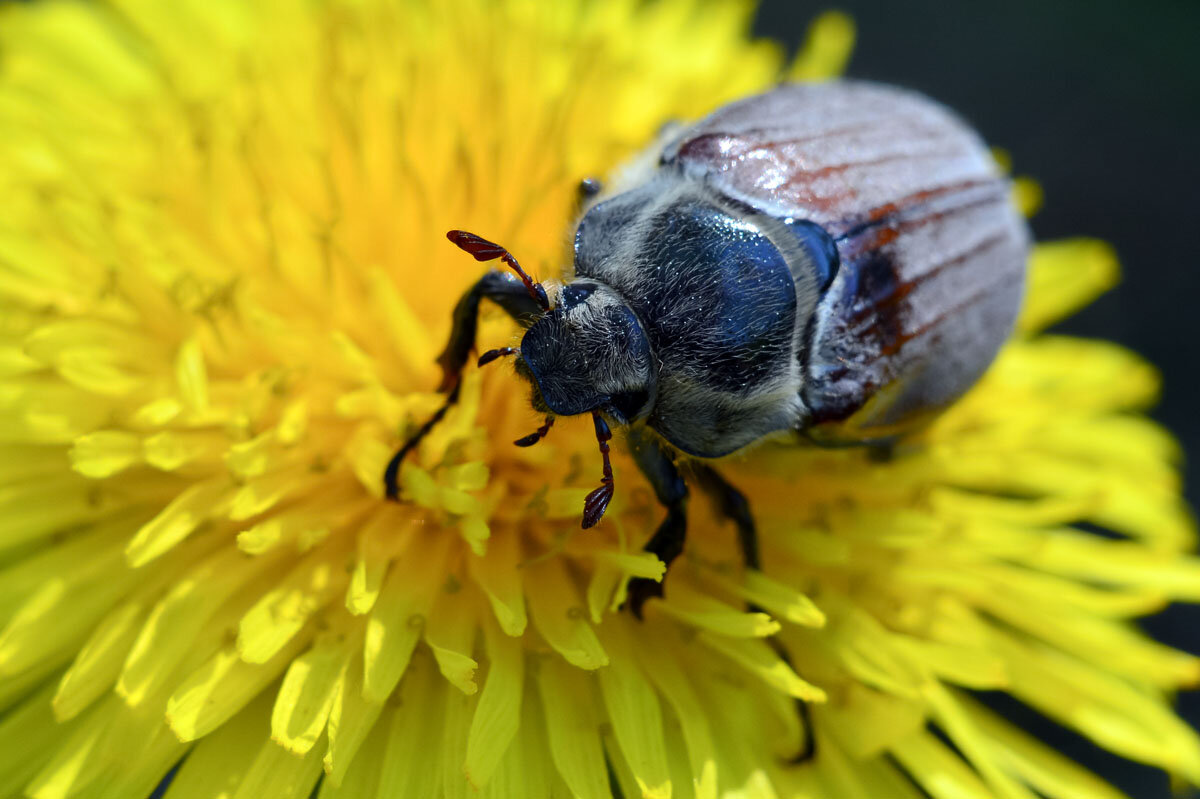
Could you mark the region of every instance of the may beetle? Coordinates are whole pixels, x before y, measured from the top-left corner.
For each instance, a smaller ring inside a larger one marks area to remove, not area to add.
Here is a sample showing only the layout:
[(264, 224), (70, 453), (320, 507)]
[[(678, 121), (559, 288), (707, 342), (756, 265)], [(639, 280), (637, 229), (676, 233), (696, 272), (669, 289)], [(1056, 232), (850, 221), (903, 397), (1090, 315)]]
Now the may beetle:
[[(1012, 327), (1022, 292), (1029, 235), (1009, 198), (1009, 186), (980, 137), (946, 108), (912, 91), (861, 81), (786, 86), (725, 106), (690, 127), (671, 130), (604, 189), (585, 181), (584, 208), (574, 236), (574, 276), (563, 282), (534, 283), (505, 249), (461, 230), (447, 235), (480, 261), (502, 258), (515, 273), (488, 271), (457, 303), (449, 344), (441, 357), (449, 406), (456, 400), (459, 377), (474, 344), (479, 301), (488, 297), (526, 328), (520, 347), (485, 352), (479, 363), (514, 354), (518, 372), (532, 384), (532, 405), (547, 416), (540, 430), (514, 443), (527, 447), (544, 437), (556, 416), (591, 413), (603, 458), (603, 482), (585, 501), (583, 528), (599, 522), (614, 492), (608, 453), (611, 424), (627, 429), (633, 454), (668, 514), (645, 548), (668, 563), (682, 551), (687, 489), (672, 460), (675, 449), (697, 459), (695, 478), (737, 525), (747, 566), (758, 566), (753, 520), (744, 497), (705, 463), (781, 431), (797, 431), (816, 443), (832, 445), (884, 443), (926, 421), (964, 393), (988, 366)], [(384, 476), (387, 495), (396, 499), (398, 463), (443, 414), (445, 407), (395, 455)], [(661, 587), (641, 579), (630, 586), (633, 611)]]

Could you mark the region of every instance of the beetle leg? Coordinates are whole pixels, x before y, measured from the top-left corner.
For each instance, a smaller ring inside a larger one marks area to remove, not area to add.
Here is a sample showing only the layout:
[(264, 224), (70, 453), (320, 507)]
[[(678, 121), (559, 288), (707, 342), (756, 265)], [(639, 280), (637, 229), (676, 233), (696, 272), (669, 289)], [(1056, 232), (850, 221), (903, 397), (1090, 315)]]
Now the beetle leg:
[(736, 527), (744, 564), (747, 568), (760, 570), (760, 561), (755, 522), (746, 498), (739, 490), (729, 483), (713, 468), (697, 462), (693, 467), (694, 475), (703, 489), (712, 498), (721, 514), (733, 521)]
[[(761, 566), (754, 519), (747, 500), (739, 490), (729, 483), (714, 468), (698, 462), (693, 468), (693, 473), (701, 487), (714, 501), (720, 513), (735, 523), (744, 564), (747, 568), (759, 570)], [(809, 761), (815, 756), (815, 739), (810, 708), (803, 700), (796, 700), (797, 713), (806, 732), (805, 741), (802, 750), (788, 760), (789, 764), (796, 765)], [(786, 652), (778, 642), (773, 639), (769, 642), (778, 655), (790, 666), (791, 662)], [(764, 612), (751, 602), (746, 609), (751, 612)]]
[[(653, 488), (658, 499), (667, 509), (667, 515), (643, 550), (653, 553), (668, 566), (682, 551), (686, 536), (686, 503), (688, 488), (668, 454), (655, 442), (637, 431), (631, 431), (628, 438), (631, 451), (638, 466)], [(641, 618), (643, 605), (649, 598), (662, 596), (664, 584), (647, 578), (634, 578), (628, 583), (627, 604), (636, 617)]]
[(895, 440), (886, 440), (879, 442), (874, 442), (867, 445), (867, 454), (870, 461), (877, 463), (889, 463), (895, 458), (896, 444)]
[(596, 525), (603, 516), (614, 493), (614, 479), (611, 467), (609, 442), (612, 437), (611, 431), (600, 413), (593, 411), (594, 428), (602, 459), (602, 473), (601, 486), (588, 494), (585, 500), (581, 528), (588, 529)]
[(398, 475), (400, 466), (404, 459), (445, 415), (448, 411), (458, 400), (460, 391), (460, 383), (456, 383), (451, 390), (443, 404), (435, 414), (418, 429), (391, 458), (385, 470), (384, 477), (385, 493), (388, 499), (398, 501), (399, 495)]
[(456, 305), (453, 312), (451, 333), (445, 348), (437, 360), (444, 373), (439, 391), (449, 391), (457, 382), (475, 344), (480, 302), (485, 298), (497, 304), (523, 327), (527, 327), (544, 313), (538, 303), (529, 295), (520, 279), (508, 272), (490, 271), (482, 276), (471, 289), (466, 292)]
[(475, 344), (480, 301), (485, 298), (495, 302), (525, 328), (543, 313), (540, 305), (527, 291), (522, 281), (510, 273), (489, 270), (459, 300), (453, 312), (451, 333), (445, 348), (437, 360), (443, 371), (443, 376), (439, 391), (447, 393), (446, 401), (433, 417), (420, 427), (393, 456), (386, 467), (383, 480), (387, 498), (397, 500), (399, 494), (398, 477), (400, 465), (404, 459), (444, 416), (458, 400), (461, 373)]

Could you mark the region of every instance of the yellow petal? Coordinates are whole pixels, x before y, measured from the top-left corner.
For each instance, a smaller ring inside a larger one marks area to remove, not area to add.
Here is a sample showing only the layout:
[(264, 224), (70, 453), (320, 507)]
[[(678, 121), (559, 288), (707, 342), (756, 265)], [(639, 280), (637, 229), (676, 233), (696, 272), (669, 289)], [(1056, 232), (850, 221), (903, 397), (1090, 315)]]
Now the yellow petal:
[(1200, 738), (1151, 693), (1103, 669), (1046, 648), (1035, 649), (997, 632), (993, 640), (1006, 660), (1011, 678), (1011, 692), (1022, 700), (1111, 750), (1129, 758), (1152, 764), (1193, 777), (1200, 777)]
[(931, 682), (926, 685), (924, 692), (938, 725), (983, 778), (996, 795), (1005, 799), (1036, 799), (1034, 795), (1023, 783), (1019, 782), (999, 766), (990, 740), (981, 734), (973, 719), (956, 700), (954, 696), (941, 685)]
[(1090, 302), (1113, 286), (1119, 278), (1119, 267), (1114, 249), (1103, 242), (1090, 239), (1074, 239), (1036, 245), (1030, 262), (1026, 300), (1017, 324), (1018, 330), (1035, 333)]
[(264, 692), (216, 731), (200, 739), (187, 757), (170, 785), (170, 798), (175, 799), (232, 799), (239, 786), (264, 743), (264, 721), (271, 710), (271, 693)]
[(471, 575), (487, 595), (493, 612), (502, 629), (509, 635), (518, 636), (524, 633), (527, 621), (520, 571), (517, 567), (518, 557), (518, 540), (516, 534), (504, 534), (491, 540), (487, 557), (476, 557), (467, 559)]
[(677, 581), (672, 583), (667, 600), (650, 604), (647, 609), (648, 614), (660, 612), (687, 624), (725, 636), (737, 638), (767, 637), (779, 631), (781, 625), (764, 613), (747, 613), (688, 587), (683, 582)]
[(384, 793), (377, 793), (389, 731), (394, 719), (393, 709), (385, 706), (377, 721), (372, 725), (358, 753), (338, 784), (332, 779), (323, 779), (316, 799), (359, 799), (363, 797), (388, 796)]
[[(193, 649), (197, 638), (208, 625), (215, 624), (217, 611), (235, 594), (274, 566), (278, 562), (268, 558), (251, 559), (228, 547), (200, 561), (184, 576), (175, 579), (172, 587), (153, 607), (125, 659), (116, 689), (129, 705), (138, 705), (159, 690)], [(171, 576), (164, 563), (164, 573)], [(176, 557), (176, 551), (167, 556)]]
[(208, 381), (203, 352), (198, 338), (192, 336), (179, 348), (176, 358), (176, 379), (181, 397), (187, 406), (196, 411), (206, 410), (208, 403)]
[(216, 477), (192, 485), (181, 492), (153, 519), (140, 529), (126, 547), (126, 558), (130, 566), (137, 568), (157, 558), (185, 539), (204, 521), (220, 514), (228, 506), (231, 499), (231, 485), (225, 477)]
[(576, 591), (557, 560), (546, 560), (526, 566), (527, 580), (539, 589), (529, 593), (530, 611), (535, 627), (550, 645), (571, 664), (584, 669), (596, 669), (609, 663), (608, 656), (587, 619), (585, 611), (580, 605)]
[(441, 746), (442, 796), (446, 799), (473, 799), (473, 795), (477, 793), (468, 782), (463, 767), (465, 761), (468, 733), (471, 711), (476, 702), (476, 697), (467, 695), (457, 690), (444, 692), (442, 709), (443, 719)]
[(718, 787), (716, 757), (706, 712), (683, 667), (680, 659), (656, 646), (647, 646), (643, 644), (636, 647), (638, 658), (650, 680), (667, 701), (679, 722), (685, 740), (693, 790), (696, 799), (716, 799)]
[(412, 663), (399, 687), (399, 704), (390, 725), (379, 782), (379, 797), (414, 797), (435, 796), (440, 779), (440, 758), (436, 742), (440, 739), (442, 720), (439, 711), (441, 704), (441, 693), (435, 666), (426, 658), (418, 657)]
[(943, 744), (929, 733), (918, 733), (902, 740), (892, 747), (892, 753), (914, 781), (934, 799), (996, 799), (994, 795), (964, 763)]
[(484, 624), (488, 658), (488, 672), (468, 733), (465, 769), (467, 780), (476, 787), (487, 784), (517, 733), (522, 708), (524, 677), (524, 651), (521, 641), (507, 637), (494, 623)]
[(60, 681), (52, 703), (56, 719), (63, 721), (74, 717), (112, 687), (121, 670), (124, 659), (135, 641), (148, 609), (143, 601), (126, 601), (113, 609), (95, 628)]
[[(0, 678), (12, 677), (62, 648), (73, 644), (77, 646), (115, 601), (131, 589), (135, 581), (134, 573), (119, 567), (119, 554), (113, 552), (110, 562), (113, 566), (113, 576), (106, 580), (100, 579), (73, 585), (62, 579), (47, 581), (20, 606), (0, 633)], [(77, 602), (77, 591), (87, 592), (89, 603)]]
[(293, 754), (269, 738), (263, 742), (233, 795), (232, 799), (257, 799), (268, 796), (283, 799), (308, 799), (320, 773), (320, 748), (315, 747), (302, 757)]
[(856, 31), (853, 19), (844, 13), (836, 11), (827, 11), (817, 16), (810, 24), (804, 43), (787, 73), (787, 79), (799, 81), (827, 80), (842, 74), (855, 46)]
[(141, 444), (138, 438), (129, 432), (115, 431), (99, 431), (77, 438), (70, 452), (71, 464), (76, 471), (90, 478), (101, 478), (113, 475), (137, 463), (141, 457)]
[(740, 581), (725, 578), (714, 572), (707, 574), (706, 578), (733, 594), (740, 597), (773, 613), (779, 618), (795, 624), (812, 627), (822, 627), (825, 623), (825, 615), (807, 596), (755, 570), (747, 570)]
[(427, 543), (423, 536), (407, 552), (420, 552), (420, 557), (402, 557), (393, 562), (377, 602), (368, 619), (364, 645), (364, 696), (372, 701), (381, 702), (389, 696), (403, 675), (426, 623), (437, 592), (442, 586), (447, 549), (444, 537)]
[(613, 655), (610, 665), (596, 672), (607, 712), (616, 739), (644, 797), (648, 799), (671, 799), (672, 788), (664, 743), (661, 712), (656, 692), (634, 661), (633, 645), (623, 623), (615, 621), (603, 627), (605, 646)]
[(819, 709), (823, 727), (836, 742), (839, 749), (857, 761), (865, 761), (876, 757), (898, 742), (909, 739), (925, 728), (927, 720), (927, 711), (922, 701), (893, 696), (852, 682), (846, 689), (839, 702), (831, 702)]
[(474, 652), (477, 618), (475, 598), (470, 591), (464, 588), (458, 578), (451, 574), (443, 591), (437, 597), (429, 621), (424, 630), (425, 640), (433, 654), (444, 677), (465, 694), (474, 694), (479, 690), (474, 675), (480, 664), (470, 655)]
[(276, 655), (307, 623), (314, 614), (344, 590), (348, 577), (342, 562), (344, 556), (340, 549), (341, 541), (313, 552), (301, 562), (273, 588), (267, 592), (242, 618), (238, 628), (237, 648), (246, 663), (265, 663)]
[(410, 544), (413, 531), (418, 521), (390, 505), (376, 512), (358, 531), (355, 564), (346, 595), (346, 607), (353, 615), (360, 615), (370, 612), (378, 598), (388, 566), (392, 558)]
[(327, 780), (339, 787), (364, 741), (377, 721), (383, 709), (383, 702), (365, 698), (362, 676), (362, 656), (356, 653), (341, 672), (329, 717), (329, 746), (323, 760)]
[(261, 664), (251, 664), (243, 661), (234, 647), (225, 647), (187, 677), (168, 699), (166, 711), (167, 722), (178, 737), (184, 742), (196, 740), (210, 733), (234, 715), (270, 683), (279, 676), (306, 643), (306, 636), (294, 636), (269, 660)]
[(729, 639), (706, 632), (700, 632), (696, 638), (713, 650), (724, 655), (771, 686), (789, 695), (807, 702), (826, 702), (826, 695), (823, 690), (804, 680), (763, 641), (755, 639)]
[(1124, 794), (1084, 768), (1035, 739), (965, 695), (957, 694), (956, 699), (991, 743), (999, 759), (1034, 788), (1052, 799), (1127, 799)]
[(104, 765), (101, 756), (104, 746), (104, 737), (111, 720), (102, 707), (86, 715), (74, 727), (65, 745), (58, 747), (47, 764), (33, 777), (25, 788), (26, 795), (38, 799), (64, 799), (74, 793), (83, 791), (99, 777)]
[(71, 727), (59, 724), (51, 712), (50, 698), (53, 685), (49, 684), (27, 697), (19, 706), (8, 711), (0, 720), (0, 784), (24, 786), (55, 752), (55, 745)]
[(333, 704), (339, 681), (352, 652), (360, 643), (355, 636), (347, 637), (347, 630), (337, 633), (318, 636), (310, 649), (290, 664), (274, 703), (271, 718), (271, 739), (294, 755), (305, 755), (314, 745), (323, 732)]
[(599, 731), (599, 718), (596, 710), (595, 691), (591, 678), (575, 668), (555, 659), (546, 659), (541, 662), (537, 677), (546, 721), (551, 756), (559, 773), (574, 795), (584, 799), (612, 799)]

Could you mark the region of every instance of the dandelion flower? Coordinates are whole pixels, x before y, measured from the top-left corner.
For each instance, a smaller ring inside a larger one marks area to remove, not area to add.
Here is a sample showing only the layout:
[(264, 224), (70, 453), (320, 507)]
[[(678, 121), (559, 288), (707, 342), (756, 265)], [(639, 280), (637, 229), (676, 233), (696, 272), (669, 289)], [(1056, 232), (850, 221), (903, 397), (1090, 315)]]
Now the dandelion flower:
[[(884, 464), (856, 452), (761, 446), (724, 467), (758, 513), (764, 571), (742, 570), (731, 526), (697, 502), (687, 550), (641, 621), (617, 608), (629, 577), (662, 578), (662, 564), (639, 550), (662, 513), (629, 461), (617, 455), (618, 491), (602, 526), (579, 531), (580, 500), (595, 482), (591, 422), (564, 419), (552, 440), (526, 451), (509, 443), (538, 423), (511, 375), (468, 370), (461, 401), (403, 468), (401, 504), (383, 501), (380, 477), (391, 451), (439, 406), (435, 361), (455, 299), (481, 267), (444, 242), (443, 231), (462, 226), (505, 242), (536, 275), (555, 275), (563, 265), (576, 182), (632, 155), (666, 119), (688, 119), (786, 76), (819, 80), (843, 65), (854, 33), (845, 17), (824, 15), (790, 68), (774, 44), (747, 39), (748, 4), (715, 0), (394, 3), (376, 0), (57, 2), (0, 7), (0, 739), (0, 796), (144, 797), (181, 761), (167, 797), (327, 797), (968, 797), (1108, 799), (1118, 793), (986, 708), (972, 692), (1001, 690), (1118, 754), (1200, 783), (1200, 742), (1168, 705), (1173, 690), (1197, 682), (1198, 660), (1143, 637), (1131, 620), (1174, 600), (1200, 599), (1193, 525), (1180, 499), (1176, 443), (1139, 413), (1156, 396), (1156, 372), (1120, 347), (1037, 332), (1111, 284), (1117, 267), (1104, 244), (1071, 240), (1038, 248), (1020, 331), (974, 391)], [(509, 322), (487, 318), (481, 343), (511, 341)], [(792, 762), (812, 742), (816, 757)]]

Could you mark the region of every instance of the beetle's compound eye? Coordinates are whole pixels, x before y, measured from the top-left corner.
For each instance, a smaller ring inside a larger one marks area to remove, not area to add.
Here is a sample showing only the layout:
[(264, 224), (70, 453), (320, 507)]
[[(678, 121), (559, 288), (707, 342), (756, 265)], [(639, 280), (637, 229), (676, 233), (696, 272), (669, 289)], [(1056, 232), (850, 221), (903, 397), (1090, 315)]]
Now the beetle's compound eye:
[(610, 407), (621, 419), (626, 425), (638, 417), (650, 399), (649, 392), (642, 389), (618, 393), (612, 396), (609, 402)]

